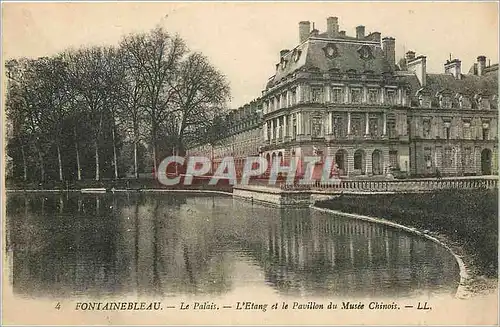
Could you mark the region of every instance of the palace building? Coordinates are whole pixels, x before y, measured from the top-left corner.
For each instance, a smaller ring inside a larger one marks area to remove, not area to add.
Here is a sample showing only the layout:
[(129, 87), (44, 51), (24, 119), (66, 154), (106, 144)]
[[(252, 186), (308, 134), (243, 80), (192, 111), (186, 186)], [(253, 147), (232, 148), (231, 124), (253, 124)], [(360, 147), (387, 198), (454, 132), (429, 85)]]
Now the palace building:
[(238, 175), (241, 173), (244, 163), (245, 158), (249, 156), (259, 156), (259, 151), (262, 141), (262, 104), (259, 98), (241, 107), (226, 114), (225, 119), (225, 126), (227, 126), (227, 130), (221, 132), (222, 137), (218, 141), (213, 144), (202, 144), (188, 150), (188, 156), (203, 156), (211, 158), (212, 166), (212, 170), (215, 171), (224, 157), (230, 156), (234, 158), (235, 167)]
[[(229, 136), (225, 135), (214, 149), (213, 161), (216, 165), (224, 156), (233, 155), (240, 159), (252, 155), (263, 155), (270, 163), (276, 156), (286, 165), (293, 160), (298, 164), (299, 173), (304, 170), (301, 164), (305, 156), (332, 156), (340, 176), (359, 177), (383, 176), (389, 173), (408, 176), (434, 176), (438, 174), (456, 176), (497, 174), (498, 64), (486, 66), (486, 57), (480, 56), (466, 75), (462, 73), (460, 59), (446, 60), (442, 73), (428, 73), (426, 69), (426, 57), (410, 51), (396, 64), (395, 39), (377, 32), (365, 33), (365, 26), (357, 26), (355, 36), (350, 36), (340, 30), (338, 18), (328, 17), (326, 32), (321, 33), (308, 21), (299, 22), (298, 45), (292, 49), (280, 50), (274, 74), (269, 80), (259, 99), (232, 112), (227, 117), (232, 132)], [(209, 155), (206, 144), (190, 149), (190, 153)]]

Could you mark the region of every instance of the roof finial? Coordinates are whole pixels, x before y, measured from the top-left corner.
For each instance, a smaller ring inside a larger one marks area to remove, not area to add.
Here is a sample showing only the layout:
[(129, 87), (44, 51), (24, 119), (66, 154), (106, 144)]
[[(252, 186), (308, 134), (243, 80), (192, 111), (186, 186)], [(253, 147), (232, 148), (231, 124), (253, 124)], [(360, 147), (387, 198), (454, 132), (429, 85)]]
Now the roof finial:
[(452, 54), (450, 52), (449, 57), (450, 62), (452, 59)]

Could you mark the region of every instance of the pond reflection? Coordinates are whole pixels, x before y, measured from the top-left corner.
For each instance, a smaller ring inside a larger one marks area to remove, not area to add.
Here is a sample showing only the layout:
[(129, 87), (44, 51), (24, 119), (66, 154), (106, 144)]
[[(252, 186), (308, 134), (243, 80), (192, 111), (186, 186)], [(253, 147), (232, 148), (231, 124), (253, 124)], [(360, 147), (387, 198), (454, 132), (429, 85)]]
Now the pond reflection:
[(180, 194), (142, 194), (136, 193), (87, 195), (66, 193), (62, 194), (9, 194), (7, 200), (7, 248), (11, 270), (11, 282), (15, 294), (33, 297), (95, 297), (129, 295), (162, 296), (185, 294), (222, 294), (239, 291), (242, 286), (264, 286), (282, 295), (305, 296), (406, 296), (442, 293), (453, 294), (458, 284), (458, 267), (453, 257), (445, 249), (430, 241), (384, 226), (331, 215), (311, 209), (282, 209), (249, 203), (229, 197)]

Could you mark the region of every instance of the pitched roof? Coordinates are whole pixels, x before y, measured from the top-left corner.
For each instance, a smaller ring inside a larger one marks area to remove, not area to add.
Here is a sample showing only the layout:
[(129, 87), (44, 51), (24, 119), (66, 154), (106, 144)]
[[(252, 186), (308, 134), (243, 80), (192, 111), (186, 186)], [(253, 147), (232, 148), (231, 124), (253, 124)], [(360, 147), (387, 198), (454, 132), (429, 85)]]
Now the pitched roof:
[[(300, 69), (316, 70), (323, 73), (332, 70), (337, 70), (340, 72), (346, 72), (350, 70), (355, 70), (358, 74), (367, 71), (371, 71), (375, 74), (381, 74), (385, 72), (392, 72), (391, 66), (385, 58), (380, 43), (367, 41), (362, 41), (352, 38), (336, 39), (314, 38), (309, 39), (284, 55), (281, 60), (281, 63), (276, 65), (276, 74), (269, 81), (268, 86), (281, 80), (285, 77)], [(366, 54), (366, 59), (362, 58), (362, 54)], [(328, 49), (334, 50), (328, 54)]]
[(452, 74), (427, 74), (427, 87), (432, 90), (434, 94), (444, 89), (448, 89), (456, 93), (471, 95), (480, 93), (488, 95), (498, 94), (498, 74), (490, 74), (482, 76), (473, 75), (469, 74), (461, 76), (461, 79), (455, 79)]

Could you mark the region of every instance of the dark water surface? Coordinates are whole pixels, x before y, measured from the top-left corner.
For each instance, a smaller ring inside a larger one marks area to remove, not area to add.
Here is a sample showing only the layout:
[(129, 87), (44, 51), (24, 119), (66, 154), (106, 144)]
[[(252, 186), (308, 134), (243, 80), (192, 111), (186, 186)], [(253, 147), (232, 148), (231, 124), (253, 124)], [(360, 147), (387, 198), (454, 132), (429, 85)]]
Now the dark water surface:
[(180, 194), (83, 194), (75, 193), (53, 194), (11, 194), (7, 196), (7, 246), (11, 283), (15, 294), (32, 297), (93, 297), (135, 295), (139, 296), (210, 295), (243, 292), (250, 287), (264, 287), (281, 295), (342, 297), (347, 296), (374, 297), (454, 294), (459, 282), (458, 265), (450, 253), (433, 242), (384, 226), (331, 215), (311, 209), (280, 209), (233, 199), (229, 197)]

